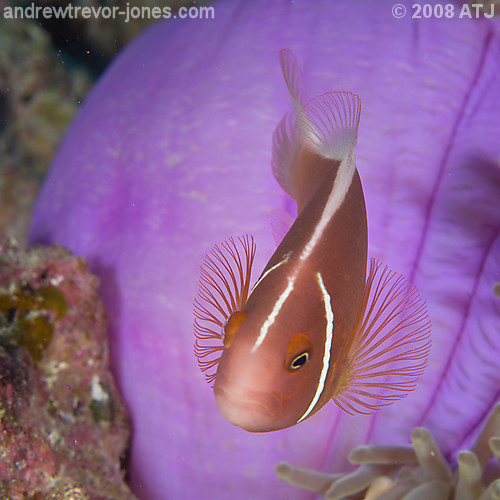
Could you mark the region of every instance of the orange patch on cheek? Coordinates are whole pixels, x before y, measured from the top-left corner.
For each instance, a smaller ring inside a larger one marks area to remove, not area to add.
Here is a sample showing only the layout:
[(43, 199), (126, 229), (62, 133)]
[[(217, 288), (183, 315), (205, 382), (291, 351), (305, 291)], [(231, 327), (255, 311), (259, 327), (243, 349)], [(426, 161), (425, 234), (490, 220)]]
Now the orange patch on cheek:
[(229, 317), (224, 327), (224, 347), (227, 348), (230, 346), (233, 340), (236, 333), (239, 329), (246, 316), (246, 312), (240, 311), (236, 311)]

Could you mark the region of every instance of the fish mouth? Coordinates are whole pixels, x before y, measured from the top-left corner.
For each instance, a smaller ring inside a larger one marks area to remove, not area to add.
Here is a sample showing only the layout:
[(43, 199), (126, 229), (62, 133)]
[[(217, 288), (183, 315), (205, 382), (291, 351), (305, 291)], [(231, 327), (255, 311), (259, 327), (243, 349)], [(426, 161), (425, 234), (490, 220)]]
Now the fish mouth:
[(214, 393), (217, 405), (222, 415), (232, 424), (251, 432), (265, 432), (281, 428), (277, 423), (283, 407), (282, 398), (279, 394), (253, 390), (236, 385), (238, 384), (231, 383), (223, 377), (218, 377), (214, 386)]

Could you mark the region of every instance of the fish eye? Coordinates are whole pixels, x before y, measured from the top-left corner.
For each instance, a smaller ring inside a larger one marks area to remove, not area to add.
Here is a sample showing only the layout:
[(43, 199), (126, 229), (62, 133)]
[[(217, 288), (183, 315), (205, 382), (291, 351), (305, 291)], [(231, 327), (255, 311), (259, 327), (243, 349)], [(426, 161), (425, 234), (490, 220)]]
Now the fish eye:
[(285, 368), (290, 372), (295, 372), (305, 365), (309, 360), (313, 351), (313, 346), (308, 336), (300, 332), (291, 338), (288, 344), (285, 356)]
[(297, 370), (300, 368), (308, 361), (309, 357), (309, 353), (307, 351), (298, 355), (291, 363), (289, 367), (292, 370)]

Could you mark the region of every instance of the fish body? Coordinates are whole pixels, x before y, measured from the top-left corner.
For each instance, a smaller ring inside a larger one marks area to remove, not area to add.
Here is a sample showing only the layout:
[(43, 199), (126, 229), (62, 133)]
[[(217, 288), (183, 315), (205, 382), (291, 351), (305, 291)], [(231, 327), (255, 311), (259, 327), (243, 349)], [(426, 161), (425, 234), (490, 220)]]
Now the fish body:
[[(279, 182), (297, 202), (298, 214), (252, 289), (249, 284), (255, 246), (248, 236), (226, 242), (208, 254), (202, 271), (199, 295), (195, 301), (195, 350), (203, 372), (216, 368), (216, 373), (208, 376), (209, 381), (215, 380), (214, 393), (218, 407), (229, 422), (253, 432), (271, 431), (293, 426), (314, 414), (332, 398), (348, 412), (369, 413), (407, 394), (422, 371), (429, 348), (429, 325), (425, 305), (411, 285), (372, 260), (367, 281), (367, 246), (368, 237), (365, 202), (360, 177), (355, 165), (355, 151), (361, 107), (359, 97), (349, 92), (331, 92), (304, 103), (304, 91), (296, 59), (289, 50), (280, 52), (281, 65), (294, 109), (294, 115), (285, 115), (274, 135), (273, 170)], [(404, 381), (394, 381), (394, 375), (402, 376)], [(222, 345), (212, 345), (211, 340), (220, 341)], [(372, 286), (375, 280), (378, 284), (374, 294)], [(389, 328), (378, 328), (379, 323)], [(220, 352), (220, 357), (209, 359)]]

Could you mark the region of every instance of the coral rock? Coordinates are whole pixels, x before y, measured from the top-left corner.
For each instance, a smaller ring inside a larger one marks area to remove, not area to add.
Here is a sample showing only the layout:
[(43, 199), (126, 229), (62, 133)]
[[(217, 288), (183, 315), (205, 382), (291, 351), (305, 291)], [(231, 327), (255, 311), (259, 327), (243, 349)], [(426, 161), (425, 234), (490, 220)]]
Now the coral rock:
[(5, 242), (0, 249), (0, 498), (35, 498), (134, 499), (124, 481), (121, 465), (129, 440), (129, 422), (109, 367), (106, 314), (97, 293), (98, 281), (87, 269), (85, 263), (60, 247), (43, 247), (22, 251)]

